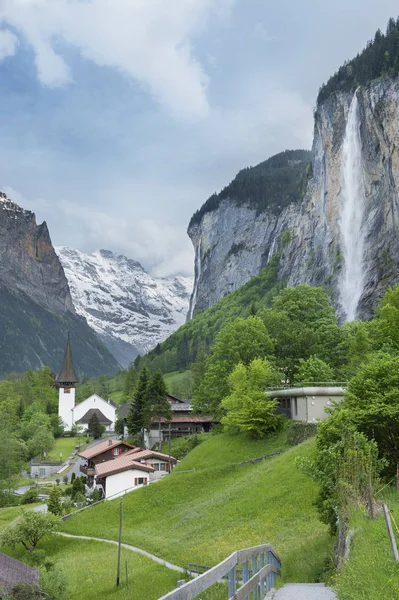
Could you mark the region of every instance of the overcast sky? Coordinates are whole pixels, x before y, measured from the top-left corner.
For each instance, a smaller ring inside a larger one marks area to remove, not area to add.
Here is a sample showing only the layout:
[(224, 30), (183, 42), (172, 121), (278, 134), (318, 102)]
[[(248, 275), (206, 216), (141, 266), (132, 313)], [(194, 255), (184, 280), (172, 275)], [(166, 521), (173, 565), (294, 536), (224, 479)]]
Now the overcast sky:
[(319, 87), (341, 64), (362, 49), (378, 28), (384, 29), (389, 16), (397, 17), (399, 6), (395, 0), (337, 0), (328, 3), (317, 0), (101, 0), (0, 0), (0, 189), (24, 207), (34, 211), (39, 222), (47, 220), (54, 245), (68, 245), (87, 252), (104, 247), (138, 260), (155, 275), (193, 272), (193, 250), (185, 231), (191, 216), (212, 193), (226, 186), (241, 168), (255, 164), (286, 148), (310, 148), (312, 139), (312, 113)]

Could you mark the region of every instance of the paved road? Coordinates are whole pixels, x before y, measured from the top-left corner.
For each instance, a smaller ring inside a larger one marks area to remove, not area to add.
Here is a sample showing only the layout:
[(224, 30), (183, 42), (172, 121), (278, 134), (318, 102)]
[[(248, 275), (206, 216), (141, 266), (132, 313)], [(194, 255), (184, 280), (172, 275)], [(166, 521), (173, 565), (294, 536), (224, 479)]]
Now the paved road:
[(337, 597), (334, 592), (323, 584), (286, 584), (284, 587), (276, 591), (271, 592), (265, 597), (269, 600), (337, 600)]
[[(122, 542), (121, 546), (127, 549), (137, 553), (141, 554), (162, 565), (172, 570), (177, 571), (181, 573), (186, 573), (186, 570), (180, 567), (162, 559), (139, 548), (123, 543)], [(65, 537), (76, 539), (91, 540), (101, 542), (110, 543), (108, 544), (118, 545), (117, 541), (85, 536), (74, 535), (61, 532), (54, 532), (58, 535)]]

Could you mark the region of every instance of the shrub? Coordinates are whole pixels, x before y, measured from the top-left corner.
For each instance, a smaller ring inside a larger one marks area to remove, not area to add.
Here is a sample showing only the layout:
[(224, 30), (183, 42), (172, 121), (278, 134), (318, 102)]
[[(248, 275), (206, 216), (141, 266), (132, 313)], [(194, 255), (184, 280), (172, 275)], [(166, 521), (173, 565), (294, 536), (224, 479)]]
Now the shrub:
[(293, 446), (297, 445), (301, 443), (307, 439), (315, 436), (317, 432), (318, 427), (316, 423), (306, 423), (294, 421), (289, 421), (287, 429), (287, 440), (288, 444)]
[(39, 492), (38, 488), (34, 487), (29, 489), (23, 494), (23, 495), (21, 499), (21, 504), (29, 504), (36, 503), (38, 500), (38, 496)]

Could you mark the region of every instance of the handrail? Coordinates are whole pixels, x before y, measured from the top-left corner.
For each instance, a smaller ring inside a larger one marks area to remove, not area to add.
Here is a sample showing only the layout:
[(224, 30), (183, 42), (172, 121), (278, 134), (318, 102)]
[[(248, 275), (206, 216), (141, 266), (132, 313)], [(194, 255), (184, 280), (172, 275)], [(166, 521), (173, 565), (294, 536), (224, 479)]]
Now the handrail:
[[(276, 575), (280, 575), (281, 562), (279, 556), (270, 544), (262, 545), (235, 551), (223, 561), (189, 582), (163, 596), (160, 600), (192, 600), (199, 594), (218, 582), (227, 575), (228, 581), (228, 600), (246, 600), (252, 590), (256, 598), (263, 598), (266, 592), (270, 591), (275, 585)], [(242, 584), (237, 590), (237, 567), (240, 563), (242, 567)], [(252, 578), (249, 574), (249, 560), (252, 564)]]
[(329, 381), (325, 382), (321, 381), (300, 381), (293, 384), (287, 384), (279, 386), (266, 387), (266, 391), (271, 391), (289, 389), (294, 389), (302, 387), (346, 387), (349, 382), (335, 381)]

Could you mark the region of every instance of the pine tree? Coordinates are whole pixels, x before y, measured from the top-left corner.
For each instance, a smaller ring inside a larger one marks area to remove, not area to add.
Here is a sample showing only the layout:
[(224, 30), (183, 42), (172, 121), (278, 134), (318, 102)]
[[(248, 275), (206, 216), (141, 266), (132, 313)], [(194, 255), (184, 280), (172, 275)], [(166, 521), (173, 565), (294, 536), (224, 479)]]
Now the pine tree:
[(94, 438), (95, 439), (99, 439), (102, 435), (103, 429), (96, 413), (93, 413), (93, 414), (90, 419), (88, 425), (88, 434)]
[(49, 498), (47, 503), (48, 511), (56, 515), (62, 515), (61, 492), (59, 486), (53, 486), (49, 494)]
[(127, 417), (127, 422), (128, 430), (130, 435), (136, 435), (142, 432), (148, 420), (149, 400), (148, 392), (149, 390), (149, 377), (148, 370), (145, 366), (141, 372), (138, 381), (135, 392)]
[(161, 418), (165, 418), (166, 422), (171, 422), (172, 414), (170, 404), (168, 400), (168, 393), (162, 372), (158, 369), (154, 374), (149, 385), (148, 391), (150, 407), (149, 416), (150, 417), (147, 423), (144, 424), (148, 430), (152, 421), (158, 421), (159, 425), (159, 439), (161, 442)]
[(125, 380), (124, 384), (123, 393), (123, 397), (125, 401), (132, 399), (134, 395), (135, 388), (137, 383), (137, 373), (136, 369), (134, 365), (130, 365), (126, 372)]

